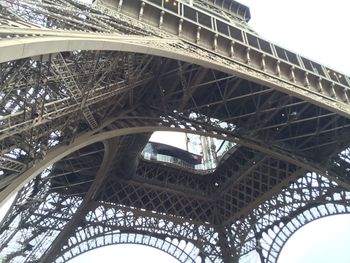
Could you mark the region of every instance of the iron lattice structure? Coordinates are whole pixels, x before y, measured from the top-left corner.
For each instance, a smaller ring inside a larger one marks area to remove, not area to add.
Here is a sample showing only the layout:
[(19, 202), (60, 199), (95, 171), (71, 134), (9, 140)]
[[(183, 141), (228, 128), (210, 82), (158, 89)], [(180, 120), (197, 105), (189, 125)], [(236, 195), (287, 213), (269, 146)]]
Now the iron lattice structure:
[[(251, 251), (257, 251), (262, 262), (276, 262), (280, 251), (290, 236), (302, 226), (321, 217), (350, 212), (349, 178), (350, 174), (349, 130), (350, 126), (349, 77), (266, 41), (255, 33), (247, 24), (250, 17), (248, 8), (232, 0), (165, 1), (161, 0), (134, 1), (108, 0), (87, 4), (72, 0), (3, 0), (0, 4), (0, 109), (1, 113), (0, 200), (3, 204), (13, 193), (18, 193), (0, 228), (0, 257), (3, 262), (64, 262), (86, 251), (109, 244), (132, 243), (143, 244), (163, 250), (183, 262), (237, 262)], [(144, 158), (140, 154), (153, 131), (181, 131), (230, 141), (233, 146), (224, 156), (215, 170), (200, 171)]]

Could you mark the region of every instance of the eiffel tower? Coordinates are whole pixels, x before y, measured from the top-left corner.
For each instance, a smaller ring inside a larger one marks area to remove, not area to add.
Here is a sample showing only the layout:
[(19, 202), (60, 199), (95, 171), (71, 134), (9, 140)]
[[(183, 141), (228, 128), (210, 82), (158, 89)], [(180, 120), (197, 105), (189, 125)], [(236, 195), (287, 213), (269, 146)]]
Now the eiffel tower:
[[(248, 23), (250, 16), (249, 8), (233, 0), (97, 0), (90, 4), (74, 0), (1, 0), (0, 5), (0, 141), (1, 145), (0, 168), (0, 203), (4, 204), (12, 195), (16, 198), (0, 225), (0, 261), (5, 262), (65, 262), (91, 249), (114, 244), (142, 244), (162, 250), (182, 262), (203, 263), (214, 262), (235, 263), (253, 251), (259, 255), (261, 262), (276, 262), (285, 242), (302, 226), (321, 217), (350, 212), (350, 77), (267, 41), (255, 33)], [(203, 168), (193, 154), (168, 146), (148, 142), (154, 131), (178, 131), (201, 136), (221, 142), (225, 149), (217, 160), (215, 168)]]

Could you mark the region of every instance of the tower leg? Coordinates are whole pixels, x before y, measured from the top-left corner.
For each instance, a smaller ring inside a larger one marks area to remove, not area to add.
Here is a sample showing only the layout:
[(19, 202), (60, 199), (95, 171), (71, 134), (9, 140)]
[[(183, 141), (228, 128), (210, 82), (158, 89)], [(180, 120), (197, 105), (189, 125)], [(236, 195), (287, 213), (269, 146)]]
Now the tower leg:
[(71, 220), (66, 224), (64, 228), (56, 238), (53, 243), (50, 247), (41, 258), (40, 262), (43, 263), (49, 262), (53, 262), (59, 253), (62, 247), (76, 228), (81, 221), (89, 210), (89, 204), (96, 194), (101, 186), (105, 177), (108, 172), (114, 159), (115, 153), (116, 153), (115, 148), (116, 148), (115, 141), (112, 139), (104, 142), (105, 148), (105, 152), (103, 161), (94, 181), (80, 206), (75, 213)]
[(234, 248), (230, 247), (228, 238), (226, 233), (225, 232), (224, 228), (220, 227), (221, 228), (218, 228), (219, 245), (222, 253), (222, 261), (225, 263), (238, 263), (239, 261), (239, 259), (234, 252)]

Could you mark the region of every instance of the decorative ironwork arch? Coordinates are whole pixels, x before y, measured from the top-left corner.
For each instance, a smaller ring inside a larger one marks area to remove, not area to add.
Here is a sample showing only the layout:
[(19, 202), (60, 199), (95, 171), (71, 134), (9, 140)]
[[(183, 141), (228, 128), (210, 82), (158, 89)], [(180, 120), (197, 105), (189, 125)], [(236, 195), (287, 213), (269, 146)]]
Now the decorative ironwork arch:
[[(84, 35), (74, 35), (70, 36), (66, 32), (64, 36), (58, 37), (57, 36), (34, 38), (25, 39), (20, 42), (16, 39), (11, 39), (2, 44), (4, 49), (8, 49), (0, 59), (0, 63), (17, 60), (23, 58), (60, 52), (82, 50), (95, 50), (118, 51), (134, 52), (170, 58), (176, 57), (177, 60), (196, 64), (232, 75), (236, 75), (251, 79), (253, 78), (255, 82), (281, 89), (281, 91), (291, 93), (295, 96), (304, 99), (310, 100), (317, 105), (339, 113), (346, 117), (350, 117), (350, 111), (347, 105), (341, 102), (338, 104), (331, 105), (325, 101), (320, 103), (320, 97), (314, 94), (305, 90), (296, 93), (294, 85), (275, 79), (271, 76), (257, 71), (248, 66), (229, 61), (210, 52), (201, 51), (196, 53), (192, 46), (181, 41), (170, 39), (165, 39), (165, 41), (160, 43), (159, 39), (147, 38), (149, 39), (139, 38), (124, 39), (108, 37), (105, 40), (103, 35), (95, 35), (98, 40), (84, 37)], [(40, 30), (32, 34), (44, 34)], [(279, 82), (277, 86), (276, 82)]]
[(281, 252), (285, 245), (294, 234), (303, 227), (313, 222), (321, 219), (326, 217), (339, 215), (346, 214), (350, 214), (350, 202), (346, 205), (329, 203), (311, 208), (299, 214), (293, 218), (285, 224), (276, 226), (273, 231), (276, 236), (275, 237), (270, 245), (269, 249), (264, 252), (267, 254), (266, 258), (266, 262), (277, 262)]
[(229, 127), (225, 128), (217, 127), (215, 123), (200, 123), (194, 124), (186, 123), (187, 120), (183, 120), (179, 119), (170, 121), (165, 118), (158, 118), (153, 120), (153, 126), (149, 125), (150, 119), (146, 125), (143, 124), (143, 117), (140, 117), (141, 123), (137, 118), (125, 119), (126, 122), (132, 121), (134, 126), (128, 127), (123, 126), (123, 119), (120, 123), (116, 122), (122, 127), (111, 131), (99, 133), (95, 131), (91, 131), (81, 135), (77, 138), (69, 145), (58, 146), (47, 152), (45, 159), (38, 161), (35, 166), (28, 168), (7, 187), (4, 191), (0, 192), (0, 203), (4, 202), (17, 191), (41, 172), (48, 166), (61, 159), (71, 153), (86, 146), (91, 144), (120, 136), (158, 131), (171, 131), (184, 132), (206, 136), (226, 140), (246, 146), (271, 156), (288, 161), (306, 169), (312, 170), (324, 174), (324, 171), (313, 164), (288, 153), (280, 149), (276, 148), (256, 142), (237, 137), (234, 133), (234, 127)]
[[(254, 249), (259, 253), (262, 262), (275, 262), (283, 246), (291, 235), (301, 227), (306, 224), (320, 217), (336, 214), (350, 213), (350, 197), (348, 189), (345, 189), (324, 177), (310, 172), (307, 176), (301, 177), (297, 174), (293, 175), (300, 178), (294, 182), (287, 186), (281, 186), (283, 190), (259, 205), (243, 217), (239, 218), (227, 231), (232, 243), (237, 242), (235, 239), (244, 236), (245, 240), (238, 249), (241, 256), (245, 255)], [(305, 200), (309, 201), (306, 205)]]
[[(185, 241), (175, 242), (174, 240), (170, 240), (170, 238), (163, 239), (144, 234), (136, 233), (124, 233), (113, 232), (109, 233), (105, 233), (97, 236), (90, 237), (90, 239), (85, 239), (71, 247), (69, 251), (62, 251), (62, 255), (54, 262), (65, 262), (69, 260), (79, 256), (90, 251), (107, 246), (123, 244), (131, 244), (142, 245), (150, 247), (162, 251), (183, 263), (201, 263), (199, 253), (200, 255), (199, 249), (195, 247), (192, 243), (186, 243)], [(184, 247), (181, 249), (182, 243), (180, 242), (185, 242)], [(76, 253), (74, 253), (74, 249)]]

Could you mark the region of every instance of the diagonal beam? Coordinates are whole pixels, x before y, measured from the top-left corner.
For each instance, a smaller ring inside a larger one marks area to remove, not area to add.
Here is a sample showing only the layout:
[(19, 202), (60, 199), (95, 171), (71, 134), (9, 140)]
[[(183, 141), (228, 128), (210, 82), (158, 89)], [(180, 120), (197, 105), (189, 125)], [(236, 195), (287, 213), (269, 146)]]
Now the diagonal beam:
[(17, 161), (7, 157), (1, 156), (0, 157), (0, 169), (8, 170), (16, 172), (21, 172), (25, 168), (25, 164), (21, 162)]
[(98, 126), (97, 122), (92, 113), (89, 107), (84, 105), (87, 98), (88, 94), (83, 94), (80, 88), (74, 78), (74, 77), (66, 63), (61, 53), (58, 56), (58, 57), (53, 64), (53, 66), (59, 74), (62, 80), (65, 84), (73, 99), (78, 103), (80, 103), (80, 106), (82, 110), (82, 112), (89, 125), (91, 129), (96, 129)]
[[(40, 117), (33, 119), (32, 118), (28, 119), (24, 111), (9, 115), (1, 119), (2, 128), (0, 131), (0, 140), (9, 137), (13, 135), (50, 122), (55, 119), (77, 112), (80, 108), (81, 103), (77, 102), (73, 103), (68, 100), (71, 100), (66, 98), (46, 103), (43, 107), (43, 113)], [(123, 82), (122, 83), (112, 84), (112, 86), (95, 89), (90, 97), (86, 99), (85, 105), (89, 106), (105, 100), (109, 99), (113, 96), (120, 94), (129, 90), (129, 86)], [(147, 82), (151, 77), (147, 74), (141, 79), (134, 84), (137, 85), (141, 85)]]
[(94, 181), (89, 190), (85, 196), (80, 206), (77, 210), (74, 215), (62, 230), (53, 243), (50, 247), (41, 258), (40, 263), (50, 262), (54, 262), (55, 259), (60, 250), (67, 240), (72, 233), (79, 224), (84, 216), (87, 212), (89, 208), (90, 202), (95, 196), (99, 188), (101, 187), (108, 172), (113, 163), (115, 155), (117, 151), (115, 151), (116, 144), (116, 140), (110, 139), (112, 140), (104, 141), (105, 148), (105, 152), (103, 161)]

